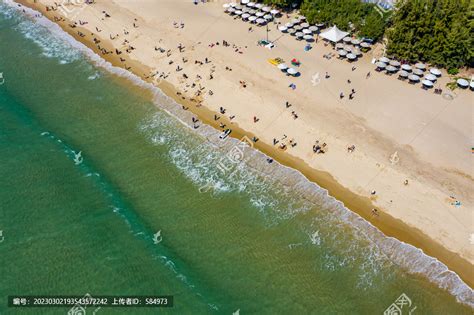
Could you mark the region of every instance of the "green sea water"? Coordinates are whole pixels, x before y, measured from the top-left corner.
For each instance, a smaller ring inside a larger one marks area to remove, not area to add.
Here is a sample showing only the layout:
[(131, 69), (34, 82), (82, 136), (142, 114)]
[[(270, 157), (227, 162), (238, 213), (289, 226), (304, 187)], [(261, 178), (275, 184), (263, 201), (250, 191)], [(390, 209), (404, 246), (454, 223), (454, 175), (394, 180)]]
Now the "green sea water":
[[(403, 307), (404, 315), (410, 310), (415, 314), (472, 314), (473, 292), (439, 263), (411, 247), (383, 236), (367, 223), (351, 213), (338, 202), (294, 172), (276, 164), (269, 164), (257, 153), (247, 148), (243, 153), (235, 149), (235, 144), (220, 141), (213, 131), (202, 126), (197, 130), (188, 129), (189, 118), (167, 99), (99, 66), (75, 45), (67, 41), (44, 22), (28, 18), (0, 1), (0, 69), (5, 81), (0, 87), (0, 230), (0, 314), (67, 314), (69, 308), (7, 308), (7, 295), (174, 295), (174, 308), (99, 309), (96, 314), (150, 314), (159, 312), (183, 314), (382, 314), (404, 292), (412, 305)], [(230, 151), (233, 158), (244, 162), (232, 164), (232, 170), (222, 166)], [(153, 238), (159, 230), (163, 239), (157, 245)]]

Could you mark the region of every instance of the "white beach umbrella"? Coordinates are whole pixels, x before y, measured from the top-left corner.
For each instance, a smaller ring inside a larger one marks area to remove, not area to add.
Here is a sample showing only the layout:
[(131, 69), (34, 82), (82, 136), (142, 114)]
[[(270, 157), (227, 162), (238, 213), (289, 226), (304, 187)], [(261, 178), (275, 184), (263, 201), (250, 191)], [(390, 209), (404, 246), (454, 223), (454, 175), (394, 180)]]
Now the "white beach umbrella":
[(253, 22), (257, 20), (257, 17), (255, 16), (251, 16), (247, 19), (252, 22)]
[(235, 14), (233, 13), (237, 10), (235, 8), (231, 7), (227, 9), (227, 12), (230, 14)]
[(248, 5), (246, 6), (250, 7), (254, 7), (255, 6), (255, 2), (250, 2), (246, 4)]
[(430, 73), (436, 76), (441, 76), (441, 71), (439, 69), (435, 68), (431, 68), (430, 71)]
[(248, 11), (249, 14), (254, 15), (257, 13), (257, 10), (251, 9)]
[(356, 54), (354, 55), (358, 56), (362, 55), (362, 53), (360, 49), (356, 48), (352, 48), (351, 51), (351, 53)]
[(348, 55), (347, 53), (347, 58), (351, 60), (353, 60), (357, 59), (357, 56), (351, 53), (349, 53)]
[(378, 60), (381, 62), (388, 64), (390, 61), (391, 60), (386, 57), (382, 57)]
[(345, 50), (341, 49), (339, 51), (338, 49), (338, 54), (341, 56), (346, 56), (347, 54), (347, 52)]
[(353, 45), (358, 45), (362, 42), (360, 40), (356, 39), (352, 39), (351, 42)]
[(290, 28), (291, 28), (295, 25), (292, 23), (287, 23), (286, 22), (285, 27)]
[(241, 15), (244, 13), (240, 10), (236, 10), (235, 13), (237, 15)]
[(311, 33), (313, 32), (308, 29), (304, 29), (301, 31), (305, 34), (313, 34)]
[(426, 69), (426, 65), (422, 63), (416, 63), (415, 66), (415, 68), (423, 70)]
[(304, 36), (304, 33), (302, 32), (296, 32), (295, 36), (299, 38)]
[(420, 79), (420, 77), (419, 76), (414, 74), (410, 74), (408, 77), (409, 80), (414, 82), (418, 82)]
[(424, 71), (423, 73), (423, 70), (419, 69), (414, 69), (413, 72), (414, 74), (419, 76), (423, 75)]
[(265, 13), (261, 12), (257, 12), (254, 14), (258, 17), (261, 17), (265, 15)]
[(245, 6), (245, 8), (244, 6), (241, 10), (246, 13), (248, 13), (251, 9), (250, 8)]
[(351, 52), (353, 48), (353, 47), (348, 45), (344, 45), (343, 48), (345, 50), (348, 52)]
[(282, 32), (285, 32), (289, 29), (285, 26), (281, 25), (277, 28)]
[(323, 23), (319, 23), (315, 25), (319, 28), (325, 27), (323, 26), (326, 24)]
[(255, 8), (261, 9), (264, 5), (261, 3), (256, 3), (255, 6)]
[(242, 8), (242, 6), (238, 4), (233, 7), (237, 10), (241, 10)]
[(401, 69), (405, 70), (406, 71), (410, 72), (412, 71), (412, 67), (411, 66), (407, 64), (403, 64), (402, 66), (401, 64)]
[(363, 42), (359, 45), (364, 48), (369, 48), (370, 46), (370, 44), (366, 42)]
[(383, 69), (387, 67), (387, 64), (383, 62), (379, 61), (375, 64), (378, 68), (379, 68)]
[(273, 9), (269, 12), (274, 15), (277, 15), (281, 12), (280, 11), (276, 9)]
[(396, 72), (398, 69), (395, 67), (391, 65), (390, 65), (386, 67), (386, 70), (389, 72)]
[(238, 4), (234, 2), (232, 2), (228, 4), (232, 7), (234, 7)]
[(313, 36), (308, 34), (306, 35), (304, 35), (303, 38), (304, 39), (307, 41), (309, 41), (313, 40)]
[(460, 87), (465, 88), (469, 86), (469, 82), (466, 80), (462, 78), (461, 78), (457, 80), (457, 83)]
[(277, 67), (279, 68), (277, 69), (284, 70), (288, 69), (288, 66), (284, 63), (279, 64)]
[(402, 77), (406, 78), (407, 77), (409, 76), (409, 73), (406, 71), (403, 70), (399, 72), (399, 76)]
[(294, 24), (299, 24), (300, 22), (300, 20), (298, 19), (293, 19), (290, 21)]
[(429, 80), (424, 80), (423, 79), (422, 84), (427, 87), (431, 87), (433, 86), (433, 82)]
[(316, 26), (311, 26), (310, 25), (309, 30), (313, 32), (317, 32), (318, 31), (318, 27)]
[(345, 37), (344, 39), (343, 37), (343, 42), (346, 43), (351, 43), (352, 40), (351, 37)]
[(267, 23), (267, 20), (263, 19), (264, 18), (260, 18), (256, 20), (257, 23), (261, 25), (263, 25)]
[(425, 75), (424, 79), (431, 81), (433, 81), (433, 82), (437, 80), (437, 77), (434, 75), (430, 73), (426, 75)]
[(271, 10), (271, 8), (267, 6), (265, 7), (264, 8), (263, 6), (262, 11), (266, 12), (270, 12)]
[(245, 4), (245, 5), (249, 3), (251, 1), (249, 0), (241, 0), (240, 2), (241, 4)]
[(295, 35), (297, 31), (294, 29), (290, 28), (289, 30), (288, 28), (288, 32), (289, 34), (294, 36)]
[(293, 68), (289, 68), (286, 70), (288, 74), (293, 75), (295, 75), (299, 72)]
[(340, 43), (337, 43), (335, 46), (336, 49), (343, 49), (344, 48), (344, 44)]
[(293, 28), (297, 30), (301, 30), (304, 28), (300, 25), (294, 25)]
[(265, 19), (271, 21), (269, 20), (273, 20), (274, 17), (270, 14), (268, 14), (264, 15), (264, 17)]
[(474, 90), (474, 81), (471, 81), (470, 84), (470, 89), (473, 90)]
[(306, 22), (302, 23), (301, 22), (301, 26), (304, 28), (308, 28), (310, 25)]
[(249, 15), (251, 14), (246, 13), (242, 14), (242, 19), (246, 20), (247, 19), (251, 16)]
[(227, 9), (231, 6), (230, 5), (229, 3), (225, 3), (224, 5), (223, 3), (223, 8), (226, 9)]
[(388, 63), (391, 65), (395, 67), (399, 67), (401, 65), (399, 61), (395, 60), (392, 60)]

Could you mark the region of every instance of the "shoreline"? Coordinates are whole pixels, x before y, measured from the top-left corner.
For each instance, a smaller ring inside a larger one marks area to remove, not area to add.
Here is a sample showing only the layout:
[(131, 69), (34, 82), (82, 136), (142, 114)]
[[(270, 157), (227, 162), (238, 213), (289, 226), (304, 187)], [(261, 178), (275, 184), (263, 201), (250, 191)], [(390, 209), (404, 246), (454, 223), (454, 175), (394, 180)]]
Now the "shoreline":
[[(380, 218), (372, 216), (370, 209), (375, 208), (373, 201), (366, 197), (357, 194), (344, 187), (331, 175), (327, 172), (316, 170), (304, 161), (267, 144), (259, 140), (254, 147), (263, 153), (273, 158), (281, 164), (301, 172), (307, 179), (328, 191), (329, 195), (342, 202), (347, 208), (356, 213), (376, 227), (387, 236), (396, 238), (401, 241), (421, 249), (427, 254), (438, 259), (454, 271), (472, 288), (474, 284), (474, 280), (470, 279), (472, 264), (458, 254), (450, 251), (430, 238), (417, 228), (409, 225), (381, 210)], [(68, 22), (56, 23), (53, 19), (53, 12), (44, 12), (39, 5), (33, 5), (24, 0), (16, 0), (16, 2), (29, 6), (38, 11), (59, 26), (66, 32), (95, 52), (100, 57), (110, 62), (116, 67), (123, 68), (116, 55), (102, 56), (91, 40), (79, 36), (66, 26)], [(215, 112), (203, 106), (198, 108), (194, 106), (188, 106), (191, 112), (198, 116), (201, 121), (213, 127), (218, 127), (216, 122), (212, 118)], [(176, 95), (178, 89), (168, 82), (164, 81), (157, 87), (179, 104), (193, 104), (188, 101), (184, 101)], [(147, 82), (143, 75), (137, 72), (149, 73), (149, 68), (137, 61), (127, 61), (127, 65), (131, 65), (136, 70), (135, 74)], [(232, 137), (238, 139), (245, 135), (252, 137), (252, 133), (247, 132), (234, 123)], [(103, 42), (107, 42), (107, 49), (114, 46), (104, 39)], [(82, 30), (79, 26), (75, 30)]]

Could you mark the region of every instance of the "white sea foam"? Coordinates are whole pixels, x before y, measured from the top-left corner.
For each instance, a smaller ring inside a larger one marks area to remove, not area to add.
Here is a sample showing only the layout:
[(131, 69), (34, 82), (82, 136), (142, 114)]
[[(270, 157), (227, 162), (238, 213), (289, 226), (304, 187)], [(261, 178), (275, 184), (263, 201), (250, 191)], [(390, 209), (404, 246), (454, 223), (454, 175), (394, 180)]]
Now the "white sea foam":
[[(352, 232), (359, 240), (363, 238), (371, 243), (370, 250), (366, 263), (361, 265), (361, 282), (370, 281), (368, 274), (378, 273), (380, 262), (384, 259), (407, 270), (411, 273), (424, 275), (432, 282), (445, 289), (455, 296), (458, 301), (474, 307), (474, 291), (464, 283), (457, 274), (449, 270), (444, 264), (415, 247), (386, 236), (370, 223), (348, 209), (339, 201), (328, 195), (327, 191), (306, 179), (302, 173), (275, 162), (269, 165), (264, 154), (251, 149), (245, 154), (245, 162), (235, 168), (233, 182), (229, 183), (222, 179), (215, 171), (215, 163), (210, 167), (207, 163), (196, 164), (186, 147), (169, 152), (172, 160), (196, 185), (210, 185), (216, 192), (237, 191), (247, 191), (250, 186), (254, 194), (249, 198), (272, 225), (309, 210), (308, 203), (314, 207), (323, 207), (329, 211), (334, 219), (332, 227), (344, 229), (348, 226), (352, 227)], [(66, 51), (76, 50), (70, 54), (60, 50), (66, 47), (58, 43), (54, 44), (59, 53), (46, 47), (42, 41), (35, 41), (43, 50), (45, 56), (57, 58), (66, 63), (77, 60), (79, 51), (88, 57), (94, 64), (130, 81), (138, 86), (149, 89), (154, 93), (155, 101), (158, 106), (176, 119), (181, 124), (191, 129), (191, 113), (182, 111), (181, 106), (166, 96), (157, 88), (124, 69), (116, 68), (62, 30), (58, 25), (44, 18), (35, 18), (35, 24), (19, 26), (25, 31), (25, 36), (33, 36), (34, 32), (27, 30), (38, 25), (48, 29), (55, 38), (69, 45)], [(203, 125), (194, 132), (207, 139), (209, 144), (224, 151), (238, 144), (238, 140), (230, 139), (223, 142), (218, 139), (219, 132), (209, 126)], [(275, 209), (275, 198), (268, 194), (268, 183), (280, 185), (280, 192), (289, 193), (299, 198), (293, 198), (285, 204), (280, 204)], [(327, 268), (336, 270), (347, 264), (352, 259), (350, 255), (338, 260), (336, 255), (326, 254), (325, 259)], [(176, 146), (175, 139), (184, 140), (179, 136), (164, 132), (164, 134), (155, 137), (160, 145), (171, 143)], [(169, 119), (161, 117), (162, 121), (152, 120), (140, 128), (146, 133), (153, 133), (156, 127)], [(11, 0), (3, 0), (11, 9), (21, 11)], [(33, 17), (39, 12), (29, 9), (25, 9), (27, 15)], [(2, 14), (7, 17), (12, 17), (13, 13), (2, 8)], [(204, 156), (212, 159), (214, 155), (208, 151)], [(239, 177), (244, 183), (234, 183)], [(192, 143), (189, 148), (200, 149)], [(209, 150), (209, 146), (203, 146), (201, 150)]]

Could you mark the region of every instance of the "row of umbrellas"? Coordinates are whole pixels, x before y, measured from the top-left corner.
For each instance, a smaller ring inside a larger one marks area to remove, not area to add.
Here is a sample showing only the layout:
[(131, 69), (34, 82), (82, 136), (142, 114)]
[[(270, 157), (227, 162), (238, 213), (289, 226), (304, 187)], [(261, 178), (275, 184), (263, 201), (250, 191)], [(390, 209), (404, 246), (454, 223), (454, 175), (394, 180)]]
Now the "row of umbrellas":
[(242, 0), (241, 3), (242, 5), (238, 4), (234, 2), (223, 4), (224, 9), (229, 10), (229, 9), (233, 9), (237, 11), (247, 12), (247, 10), (260, 10), (264, 13), (268, 13), (273, 15), (277, 15), (280, 14), (280, 11), (276, 9), (273, 9), (260, 3), (251, 2), (246, 0)]
[(298, 71), (296, 69), (289, 67), (284, 63), (282, 63), (277, 66), (281, 71), (285, 72), (290, 75), (294, 75), (293, 76), (298, 74)]

